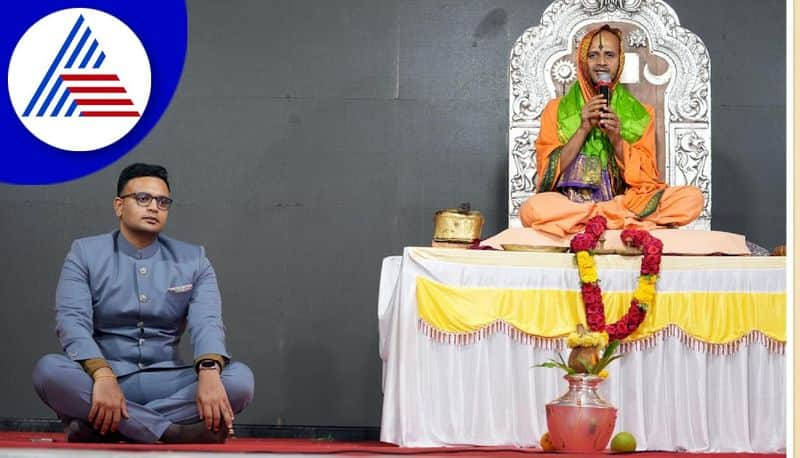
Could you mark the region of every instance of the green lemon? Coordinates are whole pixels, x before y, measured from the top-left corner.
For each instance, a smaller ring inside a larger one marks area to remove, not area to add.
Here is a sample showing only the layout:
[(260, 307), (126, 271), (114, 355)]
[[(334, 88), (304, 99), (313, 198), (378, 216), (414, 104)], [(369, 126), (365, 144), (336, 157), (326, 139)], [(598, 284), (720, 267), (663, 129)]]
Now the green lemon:
[(610, 447), (612, 451), (619, 452), (634, 452), (636, 449), (636, 441), (633, 435), (627, 432), (620, 432), (613, 437)]

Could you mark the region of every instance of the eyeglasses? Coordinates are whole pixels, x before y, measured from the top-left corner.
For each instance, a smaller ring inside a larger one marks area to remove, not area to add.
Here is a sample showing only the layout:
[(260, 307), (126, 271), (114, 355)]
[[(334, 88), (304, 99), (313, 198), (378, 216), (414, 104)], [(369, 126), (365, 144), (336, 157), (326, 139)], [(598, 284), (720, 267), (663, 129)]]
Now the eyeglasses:
[(129, 197), (133, 197), (139, 206), (144, 207), (148, 207), (154, 198), (158, 209), (168, 211), (174, 199), (164, 196), (154, 196), (148, 193), (144, 192), (139, 192), (137, 193), (132, 193), (125, 195), (119, 196), (120, 199), (124, 199)]

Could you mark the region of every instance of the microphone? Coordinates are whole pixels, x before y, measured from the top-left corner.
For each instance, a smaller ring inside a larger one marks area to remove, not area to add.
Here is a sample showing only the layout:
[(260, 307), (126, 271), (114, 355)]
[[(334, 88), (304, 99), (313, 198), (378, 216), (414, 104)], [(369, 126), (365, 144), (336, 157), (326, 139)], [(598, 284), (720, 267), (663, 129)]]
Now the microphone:
[(612, 83), (612, 79), (610, 74), (606, 72), (597, 72), (598, 80), (596, 84), (596, 89), (598, 93), (603, 95), (607, 104), (609, 103), (610, 99), (610, 87)]

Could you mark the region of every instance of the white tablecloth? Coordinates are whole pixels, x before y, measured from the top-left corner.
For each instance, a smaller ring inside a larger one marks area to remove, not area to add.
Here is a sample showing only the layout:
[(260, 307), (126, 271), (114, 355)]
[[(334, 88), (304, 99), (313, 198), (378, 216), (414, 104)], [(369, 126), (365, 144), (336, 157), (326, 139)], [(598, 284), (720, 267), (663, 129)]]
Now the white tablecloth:
[[(415, 287), (418, 275), (454, 286), (497, 286), (538, 288), (561, 267), (548, 263), (524, 262), (514, 266), (500, 266), (486, 261), (494, 254), (485, 252), (451, 254), (455, 251), (406, 247), (403, 256), (384, 258), (381, 275), (378, 308), (384, 396), (380, 440), (410, 447), (461, 445), (511, 445), (527, 447), (538, 445), (538, 438), (547, 430), (544, 405), (564, 393), (567, 386), (558, 370), (530, 367), (555, 356), (555, 351), (522, 343), (499, 331), (469, 345), (443, 343), (425, 336), (419, 328)], [(601, 386), (601, 395), (619, 409), (615, 432), (628, 431), (636, 437), (639, 450), (657, 450), (703, 452), (776, 452), (785, 450), (786, 425), (785, 354), (755, 342), (740, 345), (735, 353), (720, 355), (688, 347), (678, 339), (664, 335), (650, 348), (630, 352), (610, 366), (611, 377)], [(739, 284), (762, 291), (785, 291), (785, 265), (753, 258), (717, 258), (709, 266), (695, 272), (662, 271), (662, 277), (700, 282), (736, 280)], [(475, 255), (476, 262), (462, 263), (456, 258)], [(635, 269), (631, 273), (631, 290), (636, 278)]]

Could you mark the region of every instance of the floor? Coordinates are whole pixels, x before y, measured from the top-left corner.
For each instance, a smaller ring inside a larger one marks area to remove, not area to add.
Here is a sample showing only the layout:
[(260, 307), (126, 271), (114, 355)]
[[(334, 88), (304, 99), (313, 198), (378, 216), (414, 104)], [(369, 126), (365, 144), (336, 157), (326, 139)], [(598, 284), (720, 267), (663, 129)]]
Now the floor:
[[(567, 454), (544, 453), (539, 449), (526, 449), (510, 447), (478, 447), (474, 446), (419, 448), (406, 448), (375, 441), (345, 441), (310, 439), (251, 438), (231, 438), (224, 444), (182, 444), (178, 445), (121, 443), (109, 444), (66, 443), (62, 433), (0, 431), (0, 458), (59, 458), (64, 457), (95, 458), (123, 458), (167, 456), (171, 458), (266, 457), (328, 456), (332, 455), (349, 456), (396, 456), (400, 455), (434, 457), (471, 456), (487, 456), (491, 458), (510, 457), (523, 458), (532, 454), (539, 456), (567, 456)], [(681, 458), (710, 456), (716, 458), (783, 458), (786, 454), (755, 454), (715, 453), (701, 454), (644, 451), (635, 453), (636, 458), (648, 457), (657, 458)]]

